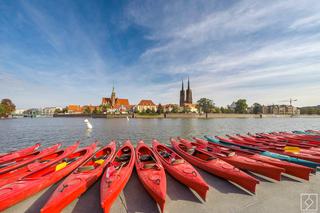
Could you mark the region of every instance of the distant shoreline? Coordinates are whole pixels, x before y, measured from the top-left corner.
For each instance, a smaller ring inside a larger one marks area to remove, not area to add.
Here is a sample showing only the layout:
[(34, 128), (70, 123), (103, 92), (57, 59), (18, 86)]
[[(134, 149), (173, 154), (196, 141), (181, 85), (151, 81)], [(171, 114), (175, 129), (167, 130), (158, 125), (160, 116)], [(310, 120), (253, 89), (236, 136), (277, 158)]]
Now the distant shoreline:
[[(96, 118), (113, 119), (119, 118), (126, 119), (127, 117), (130, 119), (206, 119), (206, 115), (204, 114), (198, 115), (200, 114), (192, 113), (187, 114), (181, 113), (169, 113), (167, 114), (152, 115), (126, 114), (91, 114), (56, 114), (52, 117), (63, 117), (67, 118), (84, 117)], [(245, 114), (223, 113), (209, 113), (208, 115), (208, 119), (229, 118), (320, 118), (320, 115), (285, 115), (263, 114)]]

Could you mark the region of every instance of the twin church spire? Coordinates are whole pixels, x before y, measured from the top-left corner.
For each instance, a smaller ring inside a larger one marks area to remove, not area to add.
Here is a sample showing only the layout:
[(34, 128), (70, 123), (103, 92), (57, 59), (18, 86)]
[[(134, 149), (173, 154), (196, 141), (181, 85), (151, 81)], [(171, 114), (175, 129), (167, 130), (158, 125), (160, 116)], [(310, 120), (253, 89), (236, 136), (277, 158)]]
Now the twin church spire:
[(181, 107), (185, 105), (186, 104), (192, 104), (192, 89), (191, 91), (190, 86), (189, 75), (188, 78), (188, 86), (186, 92), (184, 89), (184, 83), (182, 79), (182, 88), (180, 92), (180, 105)]

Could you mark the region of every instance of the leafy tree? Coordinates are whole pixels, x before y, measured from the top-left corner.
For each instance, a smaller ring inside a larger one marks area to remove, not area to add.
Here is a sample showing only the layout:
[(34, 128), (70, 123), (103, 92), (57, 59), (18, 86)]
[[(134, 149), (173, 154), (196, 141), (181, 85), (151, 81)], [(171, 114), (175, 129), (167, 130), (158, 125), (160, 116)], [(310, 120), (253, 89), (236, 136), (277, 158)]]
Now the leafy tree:
[(0, 114), (1, 116), (5, 116), (6, 117), (11, 114), (15, 111), (16, 107), (10, 99), (2, 99), (1, 103), (0, 104), (1, 105)]
[(240, 99), (235, 103), (236, 105), (235, 112), (238, 113), (243, 114), (247, 112), (248, 104), (247, 106), (246, 99)]
[(56, 110), (55, 108), (54, 114), (57, 114), (62, 113), (62, 110), (58, 108)]
[(206, 113), (206, 118), (208, 117), (208, 113), (209, 113), (214, 109), (214, 105), (213, 100), (212, 100), (205, 98), (201, 98), (201, 99), (197, 101), (198, 106), (199, 110), (199, 112), (203, 112)]
[(186, 104), (183, 108), (183, 113), (190, 113), (191, 111), (191, 107), (187, 105)]
[(62, 113), (67, 113), (68, 112), (68, 108), (66, 107), (62, 109)]
[(1, 103), (0, 105), (0, 117), (4, 117), (6, 113), (5, 114), (5, 109), (3, 105)]
[(221, 113), (221, 109), (218, 107), (214, 107), (214, 112), (217, 113)]
[(91, 112), (94, 114), (98, 114), (98, 111), (96, 107), (95, 107), (93, 111)]
[(174, 113), (178, 113), (179, 111), (179, 109), (177, 105), (174, 105), (172, 108), (171, 112)]
[(253, 106), (253, 112), (254, 114), (258, 114), (262, 113), (262, 105), (258, 103), (254, 103)]
[(150, 113), (152, 112), (148, 107), (145, 111), (145, 113), (149, 114)]
[(90, 108), (87, 106), (86, 106), (83, 111), (85, 115), (86, 114), (90, 114), (91, 112)]
[(164, 109), (162, 105), (160, 103), (157, 108), (157, 113), (160, 114), (164, 113)]

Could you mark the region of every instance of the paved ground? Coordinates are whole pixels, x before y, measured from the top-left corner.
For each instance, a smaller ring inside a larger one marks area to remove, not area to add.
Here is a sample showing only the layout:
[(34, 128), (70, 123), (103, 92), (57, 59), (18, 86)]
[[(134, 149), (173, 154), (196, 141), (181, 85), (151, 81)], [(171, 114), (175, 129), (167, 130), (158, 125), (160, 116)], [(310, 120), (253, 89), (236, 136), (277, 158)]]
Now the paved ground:
[[(207, 181), (210, 187), (206, 202), (202, 201), (193, 191), (178, 182), (169, 175), (167, 175), (167, 202), (165, 212), (175, 213), (176, 212), (191, 213), (196, 212), (200, 213), (219, 212), (241, 212), (245, 213), (284, 212), (289, 213), (300, 212), (300, 193), (315, 193), (320, 194), (320, 179), (319, 170), (317, 175), (312, 175), (311, 181), (301, 181), (284, 175), (281, 182), (275, 182), (255, 176), (262, 181), (257, 187), (256, 195), (252, 195), (240, 189), (236, 186), (226, 181), (199, 170), (204, 179)], [(111, 211), (113, 213), (140, 212), (159, 212), (155, 203), (149, 196), (140, 183), (135, 171), (126, 187), (114, 204)], [(102, 212), (99, 203), (99, 181), (86, 193), (79, 199), (70, 204), (63, 212), (86, 213)], [(54, 185), (49, 188), (22, 202), (5, 211), (5, 213), (30, 212), (38, 212), (53, 191), (57, 185)]]

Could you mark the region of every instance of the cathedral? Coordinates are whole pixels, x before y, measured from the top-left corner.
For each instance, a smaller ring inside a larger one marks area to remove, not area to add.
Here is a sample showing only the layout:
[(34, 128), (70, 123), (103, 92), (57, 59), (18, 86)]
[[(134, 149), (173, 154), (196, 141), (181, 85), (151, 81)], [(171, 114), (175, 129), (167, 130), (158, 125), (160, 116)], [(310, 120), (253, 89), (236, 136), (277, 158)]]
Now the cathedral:
[(182, 79), (182, 88), (180, 92), (180, 106), (182, 107), (186, 104), (192, 104), (192, 92), (190, 88), (190, 84), (189, 77), (188, 78), (188, 86), (186, 92), (184, 89), (184, 84)]
[(114, 110), (123, 111), (125, 111), (129, 109), (130, 107), (129, 100), (127, 99), (117, 98), (116, 95), (114, 88), (114, 86), (112, 90), (111, 97), (109, 98), (103, 97), (102, 100), (102, 105), (110, 105), (110, 108)]

